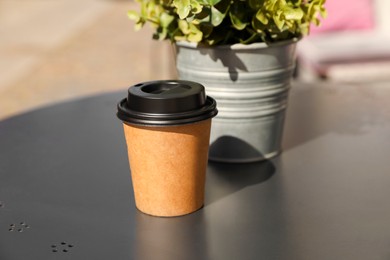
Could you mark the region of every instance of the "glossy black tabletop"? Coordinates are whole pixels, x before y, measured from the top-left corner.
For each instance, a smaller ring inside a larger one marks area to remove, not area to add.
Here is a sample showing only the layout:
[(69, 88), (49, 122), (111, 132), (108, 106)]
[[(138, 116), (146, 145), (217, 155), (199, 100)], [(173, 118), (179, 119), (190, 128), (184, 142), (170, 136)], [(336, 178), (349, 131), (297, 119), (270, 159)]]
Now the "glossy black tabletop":
[(157, 218), (138, 212), (135, 208), (124, 138), (121, 123), (115, 116), (117, 102), (125, 95), (127, 91), (90, 97), (39, 109), (0, 122), (0, 260), (57, 259), (103, 260), (154, 259), (197, 259), (289, 259), (344, 259), (390, 259), (390, 87), (363, 85), (339, 85), (331, 84), (311, 85), (295, 83), (290, 93), (282, 154), (268, 161), (248, 164), (234, 164), (208, 163), (205, 207), (187, 216), (171, 218)]

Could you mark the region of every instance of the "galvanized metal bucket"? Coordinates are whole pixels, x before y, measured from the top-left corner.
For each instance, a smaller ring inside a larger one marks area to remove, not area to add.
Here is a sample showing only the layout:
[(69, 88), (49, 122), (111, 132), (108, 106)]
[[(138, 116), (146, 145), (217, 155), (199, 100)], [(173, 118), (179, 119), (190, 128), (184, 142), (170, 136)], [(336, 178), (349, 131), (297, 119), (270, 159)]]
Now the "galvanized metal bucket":
[(219, 113), (213, 120), (210, 143), (209, 160), (224, 162), (252, 162), (270, 158), (280, 153), (285, 114), (290, 83), (295, 64), (295, 55), (296, 41), (289, 41), (271, 45), (263, 43), (256, 43), (248, 45), (239, 44), (213, 47), (202, 47), (195, 44), (184, 42), (175, 43), (176, 61), (176, 66), (179, 78), (199, 82), (205, 86), (207, 94), (216, 99)]

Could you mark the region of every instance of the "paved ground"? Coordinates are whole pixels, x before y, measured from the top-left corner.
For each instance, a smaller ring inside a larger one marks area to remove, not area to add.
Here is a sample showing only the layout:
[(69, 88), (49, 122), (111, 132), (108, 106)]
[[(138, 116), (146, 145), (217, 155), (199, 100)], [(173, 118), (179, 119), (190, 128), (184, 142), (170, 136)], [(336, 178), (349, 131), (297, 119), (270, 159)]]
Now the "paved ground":
[(0, 118), (8, 117), (38, 107), (76, 97), (120, 89), (126, 90), (128, 86), (142, 81), (175, 77), (173, 68), (172, 51), (168, 43), (151, 40), (151, 28), (134, 33), (132, 21), (128, 20), (126, 14), (127, 10), (139, 7), (135, 3), (129, 0), (116, 1), (110, 0), (58, 0), (54, 1), (32, 0), (27, 1), (19, 0), (0, 0)]

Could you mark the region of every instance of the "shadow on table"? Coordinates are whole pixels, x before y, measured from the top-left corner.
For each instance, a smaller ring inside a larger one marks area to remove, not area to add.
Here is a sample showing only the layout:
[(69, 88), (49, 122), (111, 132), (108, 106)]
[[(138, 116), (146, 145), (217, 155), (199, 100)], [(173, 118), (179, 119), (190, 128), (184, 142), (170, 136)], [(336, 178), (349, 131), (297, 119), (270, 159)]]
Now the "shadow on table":
[(206, 206), (220, 199), (252, 185), (256, 185), (266, 181), (274, 175), (276, 169), (273, 163), (268, 160), (250, 163), (225, 163), (209, 162), (207, 176), (207, 183), (216, 184), (211, 188), (206, 189), (206, 197), (205, 206)]
[(235, 136), (226, 135), (222, 135), (216, 139), (210, 144), (209, 151), (209, 160), (215, 162), (222, 162), (227, 161), (231, 163), (246, 163), (255, 161), (259, 161), (264, 159), (264, 152), (258, 149), (260, 148), (254, 146), (247, 141)]

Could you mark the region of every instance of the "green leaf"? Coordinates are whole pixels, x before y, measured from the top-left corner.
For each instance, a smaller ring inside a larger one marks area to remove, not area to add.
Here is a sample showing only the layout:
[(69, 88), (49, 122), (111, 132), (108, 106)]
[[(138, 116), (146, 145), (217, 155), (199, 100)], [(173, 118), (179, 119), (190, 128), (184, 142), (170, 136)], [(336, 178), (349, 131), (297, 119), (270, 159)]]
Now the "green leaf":
[(196, 32), (198, 33), (192, 34), (191, 34), (187, 37), (188, 41), (193, 42), (197, 42), (195, 43), (201, 42), (203, 35), (201, 31)]
[(247, 19), (247, 5), (246, 7), (245, 3), (239, 2), (235, 2), (230, 8), (229, 17), (230, 15), (230, 20), (234, 28), (235, 28), (238, 30), (243, 30), (249, 23)]
[(238, 30), (243, 30), (247, 25), (247, 23), (242, 21), (236, 16), (235, 16), (231, 13), (230, 12), (230, 16), (233, 27), (237, 29)]
[(173, 3), (173, 5), (177, 8), (177, 12), (179, 16), (180, 19), (185, 19), (189, 14), (191, 10), (190, 0), (174, 0)]
[(326, 9), (325, 8), (323, 4), (322, 4), (320, 8), (320, 15), (324, 18), (326, 18), (328, 14)]
[(128, 11), (127, 14), (128, 18), (137, 22), (141, 19), (140, 15), (135, 11)]
[(303, 11), (302, 10), (298, 8), (293, 8), (287, 7), (283, 9), (283, 13), (286, 19), (295, 20), (301, 20), (304, 15)]
[(189, 24), (189, 30), (190, 32), (187, 36), (187, 40), (191, 42), (199, 42), (201, 41), (203, 37), (203, 33), (194, 25), (193, 24)]
[(190, 33), (189, 24), (190, 23), (188, 23), (184, 20), (180, 20), (179, 22), (178, 20), (178, 25), (179, 29), (184, 33), (182, 34), (188, 34)]
[(265, 13), (260, 9), (256, 14), (256, 16), (255, 16), (257, 19), (258, 20), (262, 23), (264, 24), (268, 24), (269, 21)]
[(166, 13), (162, 13), (160, 17), (160, 25), (164, 28), (168, 27), (174, 19), (174, 17)]
[(164, 28), (158, 28), (155, 32), (153, 36), (153, 39), (158, 40), (163, 40), (167, 38), (167, 30)]
[(211, 7), (211, 23), (213, 26), (217, 26), (221, 24), (225, 16), (225, 14), (220, 12), (219, 10), (214, 7)]
[(138, 31), (143, 28), (144, 24), (145, 23), (136, 23), (134, 28), (136, 32), (137, 31)]
[(202, 10), (202, 5), (198, 2), (200, 1), (194, 0), (190, 0), (191, 9), (191, 13), (196, 14), (200, 13)]
[(303, 35), (308, 35), (310, 30), (310, 26), (309, 23), (303, 23), (300, 25), (300, 29)]
[(252, 27), (256, 33), (262, 33), (265, 29), (265, 28), (264, 24), (259, 21), (259, 20), (254, 17), (251, 24)]
[(273, 16), (273, 20), (278, 29), (281, 31), (283, 30), (283, 25), (284, 27), (285, 22), (282, 18), (282, 12), (280, 11), (278, 12)]
[(169, 39), (173, 41), (181, 40), (197, 42), (208, 45), (220, 44), (247, 43), (264, 41), (268, 43), (301, 36), (308, 33), (311, 26), (319, 25), (319, 18), (326, 17), (327, 13), (324, 4), (326, 0), (135, 0), (141, 7), (139, 13), (129, 10), (128, 17), (135, 22), (135, 28), (140, 30), (147, 22), (155, 28), (155, 39)]
[(220, 0), (201, 0), (200, 2), (205, 5), (213, 6), (219, 3), (220, 2), (222, 1)]

